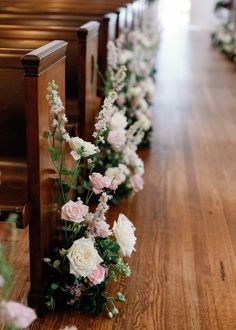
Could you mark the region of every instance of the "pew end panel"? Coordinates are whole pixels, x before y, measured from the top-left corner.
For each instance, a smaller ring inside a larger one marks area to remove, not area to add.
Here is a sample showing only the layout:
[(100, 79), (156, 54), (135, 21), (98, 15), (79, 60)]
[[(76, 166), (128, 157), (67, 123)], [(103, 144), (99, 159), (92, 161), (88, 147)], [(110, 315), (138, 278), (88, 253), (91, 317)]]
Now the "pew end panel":
[(44, 311), (43, 272), (44, 267), (43, 262), (43, 258), (49, 254), (52, 248), (52, 243), (56, 233), (56, 226), (57, 208), (56, 204), (57, 190), (55, 183), (55, 173), (48, 150), (48, 143), (44, 133), (49, 130), (51, 122), (51, 116), (46, 98), (48, 82), (55, 80), (58, 85), (58, 91), (63, 103), (65, 104), (65, 55), (67, 43), (63, 41), (54, 41), (42, 47), (25, 55), (21, 58), (24, 68), (25, 76), (26, 121), (31, 124), (27, 126), (27, 152), (28, 174), (28, 191), (29, 197), (32, 203), (32, 213), (29, 225), (30, 241), (30, 290), (28, 300), (30, 306), (36, 308), (38, 314), (42, 315)]
[(0, 220), (5, 221), (11, 212), (18, 214), (17, 227), (21, 228), (25, 228), (29, 221), (31, 210), (31, 205), (27, 195), (27, 175), (26, 152), (26, 141), (25, 132), (26, 128), (25, 119), (24, 88), (24, 78), (23, 67), (20, 60), (21, 56), (27, 53), (30, 49), (18, 49), (14, 48), (10, 49), (0, 48), (0, 142), (0, 212)]
[(101, 102), (97, 95), (97, 74), (98, 52), (98, 43), (100, 23), (93, 21), (95, 22), (89, 22), (80, 27), (77, 32), (79, 49), (78, 52), (79, 56), (78, 71), (78, 77), (79, 81), (78, 85), (80, 90), (78, 93), (79, 98), (78, 102), (79, 106), (79, 127), (79, 132), (82, 137), (87, 140), (91, 140), (91, 137), (94, 130), (95, 119), (98, 113), (100, 106)]

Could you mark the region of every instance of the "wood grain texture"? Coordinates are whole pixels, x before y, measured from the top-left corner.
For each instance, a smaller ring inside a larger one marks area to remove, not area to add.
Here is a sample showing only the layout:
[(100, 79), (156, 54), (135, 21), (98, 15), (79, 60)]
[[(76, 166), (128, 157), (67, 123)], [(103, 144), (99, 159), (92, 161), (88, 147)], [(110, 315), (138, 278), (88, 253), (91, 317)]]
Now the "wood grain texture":
[[(200, 30), (169, 34), (164, 32), (158, 59), (158, 67), (157, 98), (154, 109), (154, 121), (155, 128), (151, 150), (142, 152), (146, 164), (145, 187), (143, 191), (123, 203), (117, 208), (112, 209), (109, 216), (112, 222), (121, 211), (136, 223), (137, 231), (137, 251), (129, 261), (134, 272), (129, 280), (115, 283), (113, 288), (124, 292), (127, 297), (126, 304), (120, 304), (120, 315), (112, 321), (102, 317), (93, 318), (75, 313), (50, 313), (43, 319), (39, 320), (32, 325), (31, 329), (36, 330), (60, 329), (67, 325), (75, 325), (81, 330), (196, 330), (236, 330), (236, 265), (235, 261), (236, 245), (236, 176), (235, 172), (236, 156), (236, 73), (233, 65), (209, 46), (208, 32)], [(28, 288), (25, 254), (21, 253), (23, 257), (19, 257), (15, 276), (21, 279), (22, 287), (15, 280), (12, 298), (23, 299)], [(26, 241), (18, 239), (18, 251), (26, 245)], [(22, 292), (23, 282), (27, 288)], [(20, 235), (24, 235), (25, 231), (20, 231)]]

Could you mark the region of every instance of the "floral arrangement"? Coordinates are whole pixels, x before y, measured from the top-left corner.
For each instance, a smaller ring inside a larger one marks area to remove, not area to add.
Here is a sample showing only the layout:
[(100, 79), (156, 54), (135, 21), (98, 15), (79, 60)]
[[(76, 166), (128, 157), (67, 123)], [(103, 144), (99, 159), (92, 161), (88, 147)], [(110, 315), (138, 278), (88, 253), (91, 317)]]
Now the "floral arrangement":
[[(109, 176), (117, 172), (116, 189), (113, 195), (112, 202), (117, 205), (123, 196), (128, 196), (135, 193), (143, 188), (143, 183), (144, 165), (137, 152), (139, 146), (148, 145), (150, 142), (150, 134), (152, 130), (151, 123), (152, 114), (151, 111), (152, 100), (155, 92), (155, 62), (157, 43), (157, 29), (155, 24), (156, 18), (152, 17), (148, 9), (143, 21), (142, 27), (131, 32), (127, 32), (114, 42), (108, 42), (108, 68), (104, 85), (106, 95), (115, 90), (118, 95), (114, 101), (113, 113), (107, 123), (106, 129), (99, 133), (99, 138), (103, 140), (100, 146), (100, 152), (94, 157), (95, 165), (95, 169), (104, 175)], [(96, 139), (97, 132), (94, 135)]]
[(127, 196), (140, 190), (143, 188), (143, 183), (144, 165), (137, 153), (137, 149), (143, 138), (144, 132), (141, 121), (137, 121), (130, 125), (129, 124), (124, 108), (118, 108), (116, 104), (119, 93), (123, 88), (126, 78), (126, 68), (124, 65), (120, 65), (117, 71), (111, 71), (111, 73), (115, 75), (112, 78), (112, 88), (116, 90), (116, 96), (113, 101), (113, 106), (109, 116), (102, 110), (99, 117), (104, 116), (106, 119), (106, 125), (102, 127), (103, 123), (100, 119), (95, 126), (94, 136), (97, 141), (100, 150), (94, 157), (95, 170), (109, 178), (116, 177), (113, 180), (112, 188), (114, 192), (111, 200), (114, 204), (118, 204), (123, 196)]
[(108, 69), (106, 78), (105, 89), (106, 92), (112, 89), (116, 83), (116, 74), (119, 70), (120, 66), (125, 65), (127, 70), (126, 79), (121, 90), (119, 91), (116, 106), (120, 109), (124, 111), (128, 121), (128, 125), (131, 125), (137, 121), (139, 121), (144, 132), (145, 133), (140, 144), (142, 146), (150, 144), (150, 134), (152, 130), (151, 124), (152, 116), (151, 108), (153, 98), (155, 91), (155, 75), (156, 71), (155, 66), (156, 52), (158, 43), (156, 17), (153, 16), (152, 7), (144, 13), (144, 15), (141, 26), (132, 31), (127, 31), (118, 38), (115, 43), (111, 42), (108, 43)]
[[(4, 247), (0, 242), (0, 294), (1, 292), (0, 301), (0, 328), (2, 329), (11, 330), (24, 329), (29, 327), (30, 325), (37, 317), (34, 310), (20, 303), (13, 301), (8, 300), (9, 291), (11, 284), (12, 277), (11, 268), (9, 264), (6, 260), (4, 256)], [(7, 221), (11, 229), (7, 234), (11, 241), (10, 246), (10, 257), (14, 252), (14, 246), (16, 235), (16, 227), (15, 225), (16, 221), (16, 217), (13, 213)]]
[(236, 41), (235, 43), (236, 35), (234, 16), (234, 13), (232, 9), (232, 5), (231, 1), (218, 1), (215, 6), (215, 12), (218, 17), (219, 23), (215, 30), (211, 35), (212, 44), (228, 57), (231, 61), (236, 62)]
[[(74, 309), (84, 312), (98, 314), (105, 309), (110, 318), (119, 313), (115, 303), (119, 301), (125, 301), (124, 295), (118, 291), (114, 296), (107, 295), (106, 290), (110, 281), (116, 281), (119, 275), (127, 277), (131, 274), (128, 264), (123, 261), (123, 257), (130, 257), (135, 248), (136, 239), (135, 234), (135, 228), (132, 223), (124, 214), (120, 214), (111, 228), (106, 219), (106, 214), (109, 208), (108, 203), (117, 187), (121, 172), (114, 169), (104, 174), (94, 170), (96, 155), (100, 152), (100, 148), (104, 143), (104, 136), (114, 112), (114, 104), (116, 97), (116, 93), (112, 92), (106, 97), (96, 125), (95, 138), (95, 145), (78, 137), (70, 137), (65, 128), (67, 120), (62, 103), (57, 91), (57, 87), (54, 81), (49, 84), (47, 97), (53, 118), (52, 128), (48, 133), (49, 150), (57, 175), (56, 182), (59, 188), (60, 196), (58, 200), (59, 222), (59, 230), (54, 252), (49, 256), (45, 256), (45, 302), (47, 307), (51, 309)], [(65, 163), (64, 147), (67, 143), (71, 150), (70, 155), (74, 162), (73, 168), (66, 168)], [(91, 198), (95, 195), (99, 197), (97, 205), (90, 204)]]
[(212, 33), (212, 44), (217, 47), (220, 51), (225, 53), (228, 57), (234, 60), (236, 50), (235, 37), (235, 27), (233, 22), (229, 22), (222, 25), (220, 25), (216, 31)]

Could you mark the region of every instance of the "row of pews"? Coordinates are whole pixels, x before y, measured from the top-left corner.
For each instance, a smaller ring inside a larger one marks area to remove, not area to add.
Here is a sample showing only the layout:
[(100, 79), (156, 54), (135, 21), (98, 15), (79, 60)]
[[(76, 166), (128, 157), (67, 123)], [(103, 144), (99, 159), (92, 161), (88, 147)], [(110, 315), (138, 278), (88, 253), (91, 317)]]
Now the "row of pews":
[(46, 97), (48, 83), (53, 80), (57, 81), (59, 94), (66, 107), (66, 112), (69, 119), (68, 128), (71, 132), (90, 141), (95, 118), (100, 108), (103, 95), (103, 89), (101, 75), (105, 75), (107, 64), (107, 44), (109, 40), (114, 40), (127, 29), (132, 29), (140, 24), (143, 12), (147, 5), (146, 0), (91, 0), (87, 2), (76, 0), (37, 1), (33, 0), (0, 0), (0, 7), (0, 169), (1, 173), (0, 200), (1, 220), (5, 219), (9, 212), (16, 212), (19, 216), (18, 226), (24, 228), (29, 224), (30, 234), (30, 283), (29, 304), (36, 309), (39, 314), (43, 312), (43, 266), (41, 261), (50, 249), (51, 226), (55, 216), (55, 187), (50, 156), (47, 150), (47, 141), (44, 136), (50, 125), (50, 116)]

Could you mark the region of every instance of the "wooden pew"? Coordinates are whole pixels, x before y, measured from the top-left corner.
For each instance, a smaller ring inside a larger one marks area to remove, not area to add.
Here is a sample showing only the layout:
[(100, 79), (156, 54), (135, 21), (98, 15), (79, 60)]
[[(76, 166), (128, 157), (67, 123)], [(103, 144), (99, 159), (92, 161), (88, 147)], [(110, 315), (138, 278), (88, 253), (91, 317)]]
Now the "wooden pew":
[[(88, 135), (90, 131), (84, 131), (86, 114), (92, 111), (95, 116), (99, 108), (97, 96), (97, 82), (96, 71), (97, 55), (98, 33), (99, 23), (95, 22), (90, 22), (78, 28), (60, 27), (42, 28), (30, 26), (0, 26), (0, 47), (8, 47), (27, 48), (32, 49), (37, 48), (54, 39), (60, 39), (68, 41), (67, 72), (67, 87), (67, 100), (66, 104), (70, 118), (72, 123), (79, 123), (79, 129), (81, 133)], [(86, 90), (86, 95), (84, 94)]]
[(48, 83), (55, 79), (58, 86), (58, 91), (63, 103), (65, 103), (65, 57), (66, 43), (61, 41), (61, 44), (55, 43), (53, 48), (49, 49), (47, 45), (40, 48), (27, 54), (21, 59), (24, 69), (25, 76), (24, 80), (25, 94), (25, 108), (27, 127), (27, 153), (28, 175), (28, 193), (29, 197), (32, 202), (32, 212), (29, 225), (30, 241), (30, 289), (28, 301), (31, 306), (36, 308), (39, 313), (43, 310), (44, 305), (43, 290), (43, 257), (51, 252), (56, 223), (56, 199), (58, 195), (57, 189), (55, 183), (55, 173), (49, 153), (47, 149), (48, 143), (45, 134), (51, 126), (51, 117), (48, 104), (46, 97)]
[(20, 61), (20, 57), (25, 54), (28, 50), (18, 49), (0, 49), (0, 142), (0, 169), (1, 173), (0, 196), (0, 202), (1, 220), (6, 219), (9, 212), (14, 212), (19, 215), (18, 222), (18, 227), (24, 227), (28, 224), (31, 211), (31, 203), (28, 198), (26, 189), (27, 183), (26, 147), (26, 141), (25, 132), (26, 128), (25, 123), (24, 98), (24, 89), (23, 78), (24, 80), (23, 68)]
[[(44, 15), (45, 16), (39, 15), (22, 15), (19, 17), (13, 14), (7, 14), (1, 18), (1, 24), (18, 25), (33, 25), (41, 27), (42, 26), (50, 26), (57, 27), (55, 26), (66, 27), (70, 26), (73, 27), (77, 27), (95, 17), (90, 17), (74, 15)], [(98, 65), (99, 69), (104, 76), (106, 71), (107, 65), (107, 44), (109, 40), (115, 40), (117, 33), (117, 15), (114, 13), (109, 13), (104, 15), (96, 18), (100, 23), (99, 35), (98, 52)], [(102, 89), (102, 84), (100, 80), (99, 89)]]
[[(26, 129), (27, 123), (25, 115), (26, 101), (24, 96), (25, 92), (24, 79), (24, 70), (20, 60), (22, 56), (30, 51), (26, 49), (0, 49), (0, 138), (1, 142), (0, 147), (0, 166), (1, 174), (0, 197), (0, 209), (2, 213), (2, 221), (8, 212), (16, 212), (19, 216), (19, 226), (24, 227), (28, 224), (31, 214), (32, 205), (31, 200), (28, 195), (27, 184), (27, 169), (26, 154)], [(61, 41), (55, 41), (43, 47), (42, 51), (51, 55), (50, 57), (56, 56), (57, 52), (65, 52), (67, 44)]]
[[(59, 8), (56, 8), (57, 2), (50, 3), (45, 6), (43, 3), (34, 3), (26, 1), (22, 3), (14, 2), (16, 1), (11, 2), (11, 6), (10, 9), (4, 1), (0, 3), (1, 7), (0, 8), (1, 18), (4, 20), (0, 22), (5, 25), (5, 18), (1, 15), (5, 14), (26, 15), (30, 19), (35, 15), (39, 15), (42, 17), (53, 18), (49, 16), (61, 16), (68, 15), (72, 16), (76, 15), (85, 16), (90, 20), (99, 20), (103, 16), (108, 13), (112, 12), (116, 13), (117, 17), (116, 28), (116, 38), (120, 34), (130, 19), (132, 8), (131, 4), (129, 7), (125, 5), (120, 7), (116, 5), (109, 6), (109, 3), (105, 2), (100, 4), (99, 6), (95, 3), (89, 3), (79, 2), (74, 3), (68, 2), (63, 3), (59, 2), (58, 4)], [(16, 21), (15, 24), (19, 24)]]

